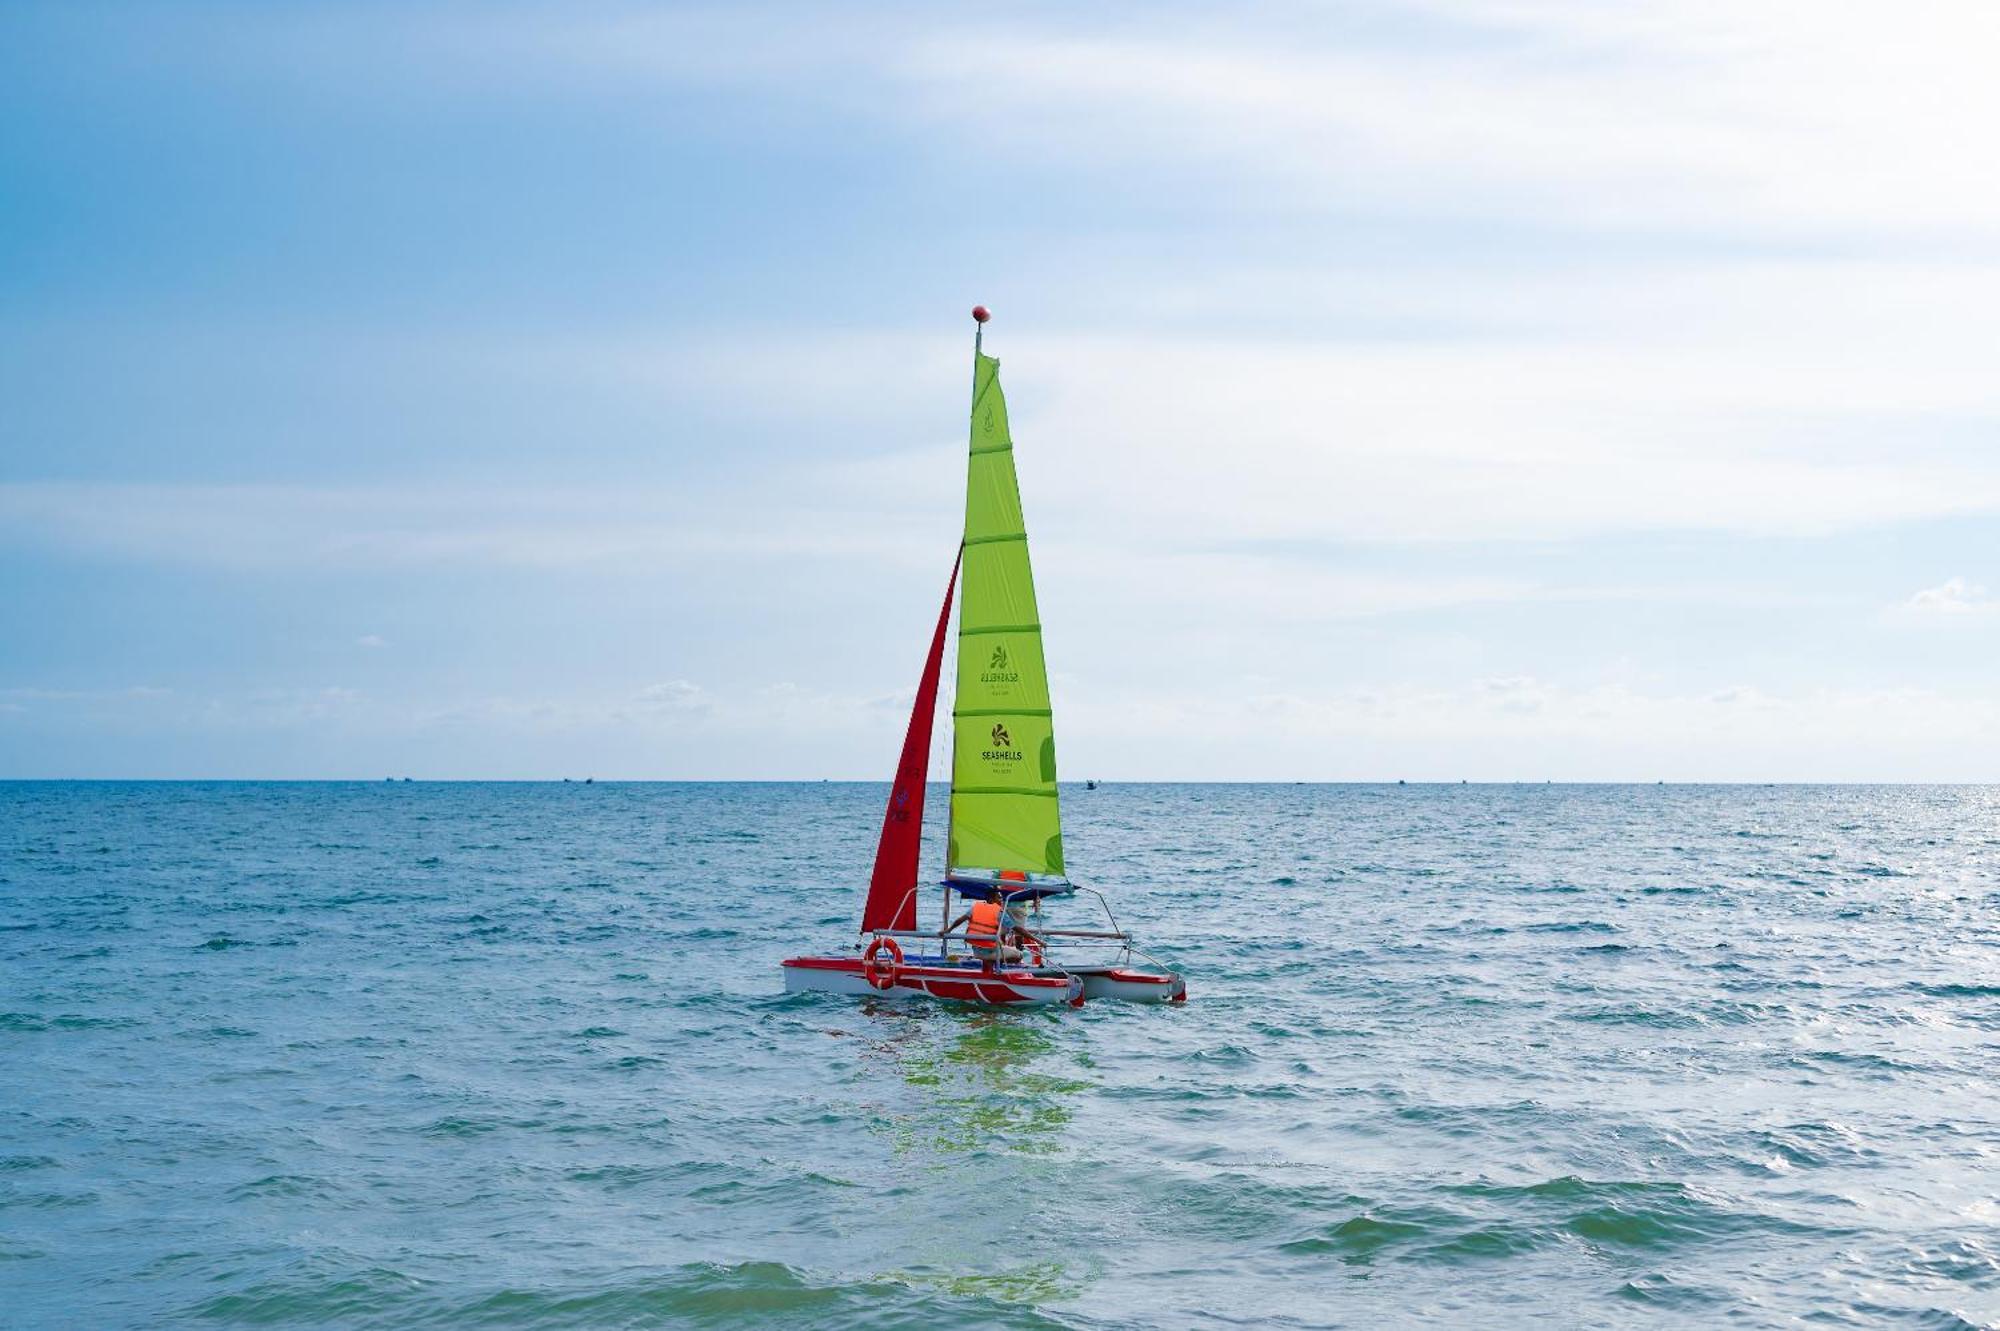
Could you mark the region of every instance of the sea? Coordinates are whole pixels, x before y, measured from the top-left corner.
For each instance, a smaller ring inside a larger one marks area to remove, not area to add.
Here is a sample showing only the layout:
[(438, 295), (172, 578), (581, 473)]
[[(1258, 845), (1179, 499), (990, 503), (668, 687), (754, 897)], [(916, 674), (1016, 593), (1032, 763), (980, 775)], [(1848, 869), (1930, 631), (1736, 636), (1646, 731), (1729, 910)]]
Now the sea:
[[(1064, 789), (1068, 867), (1189, 984), (1187, 1004), (1016, 1011), (783, 992), (784, 956), (851, 946), (886, 787), (879, 784), (473, 784), (469, 783), (0, 783), (0, 1323), (12, 1328), (129, 1326), (1070, 1328), (1319, 1327), (1988, 1327), (2000, 1325), (2000, 787), (1622, 785), (1146, 785)], [(1096, 902), (1050, 908), (1086, 926)]]

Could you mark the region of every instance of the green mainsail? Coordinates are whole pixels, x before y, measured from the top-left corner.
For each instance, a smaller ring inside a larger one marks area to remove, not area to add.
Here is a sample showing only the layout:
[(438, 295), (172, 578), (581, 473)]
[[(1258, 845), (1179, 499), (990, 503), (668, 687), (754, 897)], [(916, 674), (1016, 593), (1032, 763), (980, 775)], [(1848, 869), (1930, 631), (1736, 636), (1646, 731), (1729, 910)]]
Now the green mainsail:
[(1006, 410), (995, 359), (976, 352), (964, 540), (948, 861), (950, 867), (1063, 875), (1064, 868), (1051, 711), (1042, 639)]

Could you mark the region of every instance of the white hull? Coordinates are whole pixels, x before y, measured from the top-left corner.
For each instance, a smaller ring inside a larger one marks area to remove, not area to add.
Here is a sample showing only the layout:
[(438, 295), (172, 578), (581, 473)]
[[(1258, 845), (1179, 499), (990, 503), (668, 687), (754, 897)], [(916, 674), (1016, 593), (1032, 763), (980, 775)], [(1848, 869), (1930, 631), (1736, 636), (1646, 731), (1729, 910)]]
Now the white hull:
[(1140, 971), (1124, 967), (1081, 967), (1071, 972), (1082, 978), (1085, 998), (1135, 1002), (1186, 1002), (1186, 983), (1178, 974)]
[(784, 965), (785, 990), (789, 993), (806, 992), (824, 992), (858, 997), (911, 998), (923, 996), (916, 991), (897, 987), (886, 991), (876, 989), (857, 973), (808, 970)]

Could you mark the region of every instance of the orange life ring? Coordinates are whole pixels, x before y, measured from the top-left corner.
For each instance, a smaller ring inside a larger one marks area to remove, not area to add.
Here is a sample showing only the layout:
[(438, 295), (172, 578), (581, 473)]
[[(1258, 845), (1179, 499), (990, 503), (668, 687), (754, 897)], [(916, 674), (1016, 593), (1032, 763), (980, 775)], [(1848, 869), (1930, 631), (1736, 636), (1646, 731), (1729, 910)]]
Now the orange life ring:
[[(877, 990), (887, 991), (896, 985), (903, 958), (903, 954), (898, 943), (892, 938), (877, 936), (871, 942), (862, 957), (862, 972), (868, 983)], [(885, 947), (890, 955), (886, 964), (877, 965), (877, 956)]]

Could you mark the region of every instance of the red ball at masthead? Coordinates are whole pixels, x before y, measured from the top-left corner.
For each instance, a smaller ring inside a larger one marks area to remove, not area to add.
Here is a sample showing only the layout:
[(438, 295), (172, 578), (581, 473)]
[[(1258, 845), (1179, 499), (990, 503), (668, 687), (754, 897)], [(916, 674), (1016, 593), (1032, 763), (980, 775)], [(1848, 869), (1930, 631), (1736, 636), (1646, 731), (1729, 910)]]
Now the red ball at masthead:
[(972, 316), (977, 323), (983, 324), (991, 318), (990, 313), (984, 305), (976, 305), (972, 310)]

